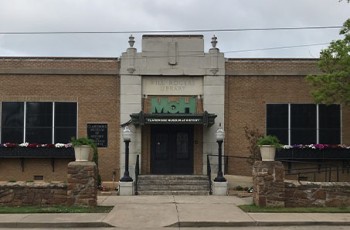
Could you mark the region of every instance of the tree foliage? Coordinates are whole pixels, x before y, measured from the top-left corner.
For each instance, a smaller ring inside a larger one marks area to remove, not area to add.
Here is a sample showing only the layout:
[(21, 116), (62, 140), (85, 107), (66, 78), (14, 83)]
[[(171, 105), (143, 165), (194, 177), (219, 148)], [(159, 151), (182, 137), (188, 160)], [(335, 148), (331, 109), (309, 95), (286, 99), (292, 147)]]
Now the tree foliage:
[(339, 34), (343, 36), (343, 39), (336, 40), (331, 42), (328, 48), (321, 51), (320, 55), (319, 66), (323, 74), (319, 75), (315, 75), (307, 76), (307, 80), (310, 82), (313, 87), (312, 95), (317, 103), (323, 103), (327, 104), (336, 103), (343, 103), (350, 106), (350, 18), (344, 24)]
[(263, 137), (263, 133), (257, 128), (255, 126), (251, 127), (248, 127), (246, 124), (243, 128), (245, 133), (245, 136), (249, 143), (249, 145), (248, 149), (250, 154), (249, 155), (247, 161), (249, 164), (253, 165), (255, 161), (261, 161), (261, 157), (259, 148), (257, 143), (259, 139), (259, 138)]

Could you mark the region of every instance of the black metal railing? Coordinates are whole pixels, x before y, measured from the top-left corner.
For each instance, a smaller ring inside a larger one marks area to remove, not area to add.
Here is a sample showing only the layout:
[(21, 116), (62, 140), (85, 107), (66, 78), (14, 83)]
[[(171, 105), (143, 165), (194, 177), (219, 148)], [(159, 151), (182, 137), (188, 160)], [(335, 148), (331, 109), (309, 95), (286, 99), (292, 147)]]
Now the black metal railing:
[[(230, 156), (222, 156), (223, 160), (223, 162), (222, 160), (224, 167), (224, 171), (223, 169), (224, 174), (228, 174), (228, 169), (229, 163), (228, 161), (230, 160), (228, 160)], [(218, 159), (219, 155), (217, 154), (208, 154), (207, 157), (216, 157), (214, 158)]]
[[(316, 176), (324, 172), (324, 181), (326, 182), (330, 182), (334, 181), (339, 182), (339, 173), (340, 169), (339, 165), (322, 162), (304, 161), (285, 160), (281, 160), (281, 162), (288, 166), (285, 170), (285, 174), (288, 176), (289, 175), (296, 175), (298, 181), (305, 180), (310, 180), (309, 177), (313, 177), (313, 181), (319, 181)], [(292, 164), (306, 165), (309, 167), (294, 168), (293, 169)], [(335, 178), (336, 179), (333, 179), (332, 172), (336, 173)], [(343, 174), (344, 172), (344, 165), (343, 167)]]
[(207, 174), (209, 182), (209, 194), (212, 195), (212, 187), (211, 172), (211, 167), (210, 162), (209, 155), (207, 155)]
[[(308, 180), (329, 182), (334, 181), (341, 181), (340, 174), (343, 173), (350, 173), (350, 159), (347, 160), (343, 159), (341, 161), (336, 159), (330, 162), (324, 159), (317, 160), (317, 159), (294, 160), (288, 159), (277, 159), (277, 161), (281, 161), (284, 165), (286, 170), (285, 174), (291, 177), (296, 176), (292, 179), (303, 180), (308, 179)], [(243, 160), (248, 162), (252, 158), (240, 156), (228, 156), (223, 156), (224, 174), (233, 174), (234, 170), (233, 165), (237, 161), (239, 162)], [(218, 155), (216, 154), (208, 154), (207, 156), (211, 161), (213, 160), (217, 161)], [(323, 178), (319, 175), (323, 173), (324, 174)]]
[(139, 164), (139, 155), (136, 156), (135, 172), (135, 183), (134, 181), (135, 185), (134, 183), (135, 187), (135, 195), (138, 195), (138, 177), (140, 173), (139, 170), (140, 170), (139, 167), (140, 169)]

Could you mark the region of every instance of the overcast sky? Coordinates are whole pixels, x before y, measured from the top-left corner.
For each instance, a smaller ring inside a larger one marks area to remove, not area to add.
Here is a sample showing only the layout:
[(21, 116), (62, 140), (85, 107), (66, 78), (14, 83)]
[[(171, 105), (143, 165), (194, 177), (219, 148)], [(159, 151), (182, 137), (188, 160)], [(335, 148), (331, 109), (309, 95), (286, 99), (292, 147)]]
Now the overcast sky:
[[(0, 0), (0, 56), (54, 56), (77, 57), (118, 57), (126, 50), (130, 33), (92, 34), (8, 35), (3, 32), (80, 32), (97, 32), (101, 31), (114, 32), (133, 31), (202, 30), (266, 28), (285, 27), (334, 26), (341, 26), (346, 19), (350, 17), (350, 4), (336, 0), (200, 0), (52, 0)], [(205, 49), (209, 50), (211, 38), (214, 34), (218, 37), (218, 48), (228, 57), (243, 58), (247, 57), (254, 58), (317, 58), (321, 49), (328, 45), (308, 46), (296, 48), (259, 50), (269, 48), (327, 43), (340, 38), (338, 29), (323, 29), (319, 30), (292, 30), (225, 32), (216, 31), (191, 33), (192, 34), (203, 34), (205, 38)], [(134, 33), (136, 42), (135, 47), (140, 51), (141, 37), (144, 33)], [(256, 50), (252, 51), (236, 52), (243, 50)]]

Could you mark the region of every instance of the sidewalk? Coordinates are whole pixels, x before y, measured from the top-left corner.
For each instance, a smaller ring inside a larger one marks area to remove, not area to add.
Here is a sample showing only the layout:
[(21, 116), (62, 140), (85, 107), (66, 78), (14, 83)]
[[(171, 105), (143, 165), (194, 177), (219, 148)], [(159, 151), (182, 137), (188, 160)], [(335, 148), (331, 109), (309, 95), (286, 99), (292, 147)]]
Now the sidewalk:
[(98, 201), (99, 205), (111, 205), (115, 206), (111, 212), (106, 214), (101, 213), (93, 214), (0, 214), (0, 228), (34, 228), (85, 227), (96, 227), (141, 228), (143, 229), (147, 228), (176, 227), (227, 227), (250, 226), (274, 226), (303, 225), (343, 225), (350, 226), (350, 213), (342, 214), (314, 214), (316, 213), (304, 214), (291, 213), (283, 214), (275, 213), (271, 214), (265, 213), (246, 213), (240, 210), (237, 205), (251, 203), (251, 198), (240, 198), (232, 196), (99, 196)]

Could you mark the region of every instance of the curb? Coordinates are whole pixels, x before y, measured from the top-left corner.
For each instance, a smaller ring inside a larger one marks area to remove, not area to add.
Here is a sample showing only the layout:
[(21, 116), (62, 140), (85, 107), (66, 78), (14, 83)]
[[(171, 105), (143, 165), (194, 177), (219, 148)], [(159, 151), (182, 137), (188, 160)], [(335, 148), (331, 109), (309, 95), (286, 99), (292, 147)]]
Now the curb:
[(93, 228), (112, 227), (116, 227), (114, 226), (104, 222), (69, 222), (53, 223), (49, 223), (39, 222), (41, 223), (35, 222), (37, 223), (31, 222), (5, 222), (1, 223), (0, 224), (0, 228)]
[(293, 221), (273, 222), (269, 221), (265, 222), (257, 221), (249, 221), (243, 222), (245, 221), (229, 222), (197, 222), (186, 221), (182, 222), (178, 222), (164, 227), (245, 227), (268, 226), (321, 226), (350, 226), (350, 222), (348, 221), (335, 221), (337, 222), (331, 221), (301, 221), (299, 222)]
[[(299, 222), (293, 221), (273, 222), (269, 221), (265, 222), (257, 221), (248, 221), (226, 222), (215, 222), (211, 221), (207, 222), (197, 221), (186, 221), (182, 222), (177, 222), (173, 224), (163, 227), (199, 227), (197, 228), (206, 227), (246, 227), (269, 226), (350, 226), (350, 221), (335, 221), (337, 222), (329, 221), (303, 221)], [(52, 223), (48, 223), (18, 222), (10, 222), (6, 223), (0, 223), (0, 228), (101, 228), (116, 227), (104, 222), (70, 222)]]

